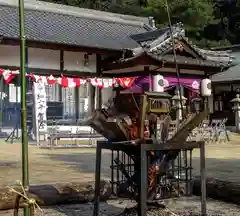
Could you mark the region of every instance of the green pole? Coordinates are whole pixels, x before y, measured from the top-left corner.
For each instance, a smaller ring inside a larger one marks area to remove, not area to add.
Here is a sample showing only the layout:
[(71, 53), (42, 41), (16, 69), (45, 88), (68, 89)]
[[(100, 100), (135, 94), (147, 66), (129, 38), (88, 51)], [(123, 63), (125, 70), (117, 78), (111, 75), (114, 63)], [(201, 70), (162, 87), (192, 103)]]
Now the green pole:
[[(22, 137), (21, 135), (22, 141), (22, 182), (25, 190), (28, 191), (29, 189), (29, 179), (28, 158), (28, 141), (27, 134), (26, 103), (26, 89), (25, 64), (26, 55), (25, 50), (25, 37), (24, 16), (24, 0), (19, 0), (19, 18), (20, 48), (20, 65), (21, 85), (21, 121)], [(24, 211), (24, 216), (29, 216), (30, 214), (29, 208), (25, 206)]]
[(3, 118), (2, 120), (3, 116), (3, 93), (4, 89), (3, 91), (3, 86), (4, 82), (3, 84), (3, 79), (4, 78), (0, 77), (0, 100), (1, 98), (0, 103), (0, 132), (1, 132), (3, 124)]

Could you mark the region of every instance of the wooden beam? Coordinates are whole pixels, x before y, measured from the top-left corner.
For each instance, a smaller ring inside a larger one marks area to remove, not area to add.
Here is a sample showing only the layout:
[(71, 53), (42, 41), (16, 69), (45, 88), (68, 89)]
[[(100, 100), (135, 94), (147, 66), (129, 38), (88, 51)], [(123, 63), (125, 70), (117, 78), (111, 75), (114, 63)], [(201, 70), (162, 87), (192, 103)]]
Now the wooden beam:
[[(60, 77), (62, 73), (63, 74), (69, 77), (96, 77), (96, 73), (82, 72), (76, 71), (72, 71), (62, 70), (62, 68), (60, 68), (60, 70), (55, 69), (51, 69), (33, 68), (28, 68), (28, 73), (32, 73), (33, 74), (46, 76), (51, 75), (58, 77)], [(15, 70), (19, 70), (19, 67), (16, 66), (0, 65), (0, 68), (4, 69)]]
[[(146, 66), (152, 67), (156, 67), (158, 71), (159, 71), (166, 68), (166, 70), (170, 68), (172, 69), (176, 67), (174, 62), (169, 62), (160, 60), (160, 61), (145, 56), (141, 56), (137, 58), (135, 58), (125, 62), (113, 63), (107, 64), (103, 66), (103, 74), (111, 74), (116, 76), (119, 74), (124, 73), (128, 74), (132, 73), (137, 72), (136, 68), (139, 68), (138, 71), (143, 71), (142, 67), (143, 68)], [(178, 65), (180, 70), (189, 70), (200, 71), (204, 76), (204, 72), (210, 75), (221, 71), (221, 68), (216, 66), (206, 65), (200, 65), (187, 63), (183, 62), (179, 62)]]
[[(143, 70), (141, 71), (135, 71), (123, 73), (117, 73), (113, 75), (113, 73), (103, 73), (103, 77), (127, 77), (144, 76), (148, 76), (150, 72), (151, 75), (155, 75), (160, 73), (164, 76), (176, 76), (176, 72), (169, 72), (158, 70), (155, 71), (151, 70), (146, 74)], [(195, 74), (189, 73), (191, 74), (185, 73), (180, 73), (181, 78), (202, 78), (206, 76), (202, 74)]]
[(142, 65), (143, 66), (158, 65), (158, 66), (162, 63), (158, 61), (153, 59), (148, 56), (144, 55), (134, 58), (132, 58), (126, 61), (113, 63), (103, 62), (103, 71), (105, 71), (121, 69), (129, 68)]
[[(74, 45), (64, 44), (53, 43), (37, 41), (29, 40), (26, 41), (26, 46), (29, 47), (45, 49), (62, 50), (66, 51), (79, 52), (95, 53), (102, 54), (106, 53), (113, 54), (120, 53), (123, 51), (121, 50), (107, 49), (87, 47)], [(3, 38), (1, 42), (1, 44), (7, 45), (18, 46), (19, 46), (20, 43), (18, 39), (8, 38)]]

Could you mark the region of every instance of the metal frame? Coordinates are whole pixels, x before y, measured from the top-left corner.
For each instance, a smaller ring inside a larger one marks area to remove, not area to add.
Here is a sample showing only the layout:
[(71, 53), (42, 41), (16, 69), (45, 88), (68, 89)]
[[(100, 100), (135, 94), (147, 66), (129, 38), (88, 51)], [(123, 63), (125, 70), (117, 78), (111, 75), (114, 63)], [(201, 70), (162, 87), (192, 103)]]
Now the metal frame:
[(97, 144), (96, 153), (96, 159), (95, 182), (95, 188), (94, 209), (93, 216), (99, 216), (100, 189), (101, 167), (101, 158), (102, 150), (104, 149), (122, 151), (127, 149), (134, 151), (138, 151), (140, 155), (141, 173), (140, 181), (140, 185), (138, 185), (139, 192), (138, 199), (138, 216), (145, 216), (147, 213), (147, 192), (148, 178), (147, 157), (147, 151), (155, 151), (178, 150), (190, 150), (194, 148), (200, 148), (200, 160), (201, 182), (202, 193), (201, 196), (201, 215), (206, 215), (206, 180), (205, 157), (205, 144), (203, 141), (199, 142), (187, 142), (180, 144), (175, 147), (177, 145), (166, 145), (164, 146), (160, 144), (146, 144), (147, 142), (137, 145), (134, 141), (118, 142), (99, 141)]

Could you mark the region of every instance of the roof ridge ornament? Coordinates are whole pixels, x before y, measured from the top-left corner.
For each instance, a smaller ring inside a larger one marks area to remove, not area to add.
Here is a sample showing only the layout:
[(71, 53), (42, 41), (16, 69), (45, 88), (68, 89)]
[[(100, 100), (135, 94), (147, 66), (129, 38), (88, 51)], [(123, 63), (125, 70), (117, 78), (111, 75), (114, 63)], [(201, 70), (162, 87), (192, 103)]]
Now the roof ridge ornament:
[(150, 16), (149, 18), (148, 16), (149, 24), (154, 30), (158, 29), (156, 27), (156, 23), (154, 17)]
[[(149, 51), (152, 52), (155, 50), (156, 50), (167, 44), (171, 44), (173, 42), (171, 38), (170, 31), (170, 30), (165, 33), (152, 42), (151, 41)], [(178, 24), (174, 25), (174, 28), (172, 28), (173, 35), (173, 39), (178, 39), (178, 40), (185, 36), (185, 32), (184, 28), (181, 27), (184, 26), (180, 23), (176, 23)], [(175, 44), (175, 41), (174, 42)]]

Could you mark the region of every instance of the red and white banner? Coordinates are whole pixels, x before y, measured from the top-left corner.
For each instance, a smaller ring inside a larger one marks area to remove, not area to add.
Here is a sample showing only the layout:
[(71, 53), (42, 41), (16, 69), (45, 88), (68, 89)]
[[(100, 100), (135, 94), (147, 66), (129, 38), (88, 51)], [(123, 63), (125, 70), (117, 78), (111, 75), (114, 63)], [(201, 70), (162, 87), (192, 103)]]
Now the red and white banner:
[[(108, 78), (89, 78), (85, 79), (79, 78), (71, 78), (63, 76), (57, 78), (51, 75), (47, 77), (48, 76), (42, 76), (31, 74), (26, 74), (26, 76), (28, 76), (32, 78), (35, 82), (42, 82), (46, 84), (47, 85), (60, 84), (63, 88), (67, 88), (78, 87), (81, 85), (86, 84), (84, 83), (89, 82), (94, 86), (100, 88), (107, 88), (113, 86), (118, 87), (116, 86), (121, 86), (124, 88), (130, 88), (133, 84), (136, 78), (137, 77), (117, 78), (110, 79)], [(19, 73), (19, 71), (12, 71), (8, 70), (0, 69), (0, 75), (2, 75), (6, 83), (9, 84)]]

